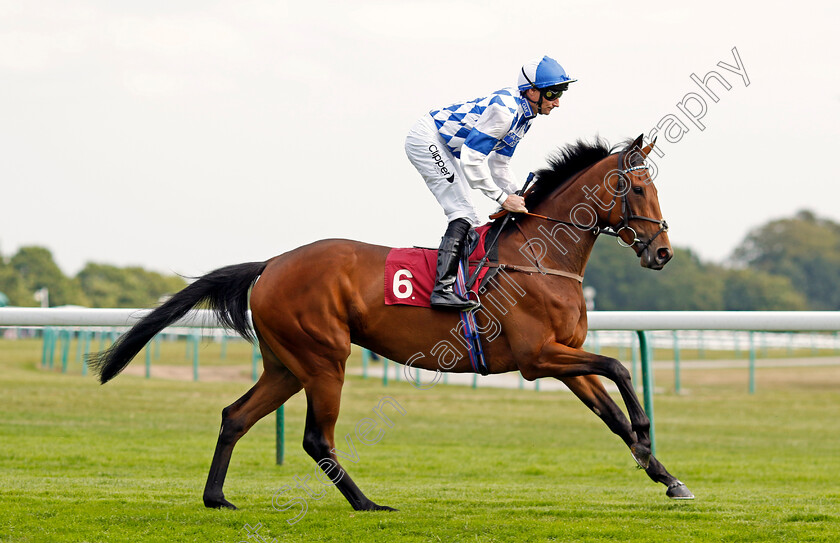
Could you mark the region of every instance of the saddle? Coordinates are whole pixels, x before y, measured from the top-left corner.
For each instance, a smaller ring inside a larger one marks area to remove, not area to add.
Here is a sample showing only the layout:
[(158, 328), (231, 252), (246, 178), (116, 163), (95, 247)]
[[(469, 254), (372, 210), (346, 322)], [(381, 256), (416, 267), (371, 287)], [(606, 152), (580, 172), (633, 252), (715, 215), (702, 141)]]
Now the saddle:
[[(386, 259), (384, 283), (385, 305), (408, 305), (418, 307), (430, 307), (430, 295), (434, 286), (437, 257), (437, 249), (413, 247), (413, 248), (392, 248)], [(495, 231), (501, 227), (500, 220), (471, 229), (467, 237), (462, 259), (469, 263), (468, 274), (465, 274), (465, 287), (476, 293), (500, 270), (497, 266), (482, 266), (476, 273), (476, 264), (481, 261), (498, 264), (498, 255)]]

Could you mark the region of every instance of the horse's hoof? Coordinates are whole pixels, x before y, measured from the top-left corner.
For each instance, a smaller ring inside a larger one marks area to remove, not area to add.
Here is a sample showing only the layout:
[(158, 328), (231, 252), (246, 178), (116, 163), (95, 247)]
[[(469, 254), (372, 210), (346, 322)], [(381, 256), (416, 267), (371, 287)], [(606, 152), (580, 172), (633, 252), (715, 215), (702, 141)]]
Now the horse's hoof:
[(379, 505), (369, 500), (366, 504), (358, 506), (353, 508), (357, 510), (370, 511), (398, 511), (398, 510), (387, 506)]
[(226, 509), (237, 510), (237, 507), (223, 497), (221, 498), (216, 498), (212, 499), (206, 498), (204, 500), (205, 507), (209, 508), (220, 509)]
[(677, 500), (693, 500), (695, 497), (691, 491), (687, 488), (685, 484), (680, 481), (676, 481), (667, 488), (666, 495), (670, 498)]
[(650, 463), (651, 453), (650, 449), (647, 447), (638, 443), (636, 443), (630, 447), (631, 453), (632, 456), (638, 465), (642, 469), (647, 469)]

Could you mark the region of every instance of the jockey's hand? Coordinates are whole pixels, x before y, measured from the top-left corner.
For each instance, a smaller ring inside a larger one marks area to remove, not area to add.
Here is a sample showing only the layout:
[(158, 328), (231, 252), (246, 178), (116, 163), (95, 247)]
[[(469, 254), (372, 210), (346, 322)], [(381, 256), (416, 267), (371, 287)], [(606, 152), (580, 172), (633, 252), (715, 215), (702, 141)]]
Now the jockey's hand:
[(510, 194), (502, 204), (502, 209), (512, 212), (528, 212), (526, 207), (524, 198), (518, 195), (514, 194)]

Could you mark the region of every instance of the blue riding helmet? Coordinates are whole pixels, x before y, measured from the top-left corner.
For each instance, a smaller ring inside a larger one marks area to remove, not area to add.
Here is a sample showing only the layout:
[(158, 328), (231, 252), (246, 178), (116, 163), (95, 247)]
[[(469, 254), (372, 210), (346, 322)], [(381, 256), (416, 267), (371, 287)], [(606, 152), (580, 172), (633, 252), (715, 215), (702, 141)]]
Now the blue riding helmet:
[(547, 56), (545, 56), (540, 59), (535, 59), (524, 64), (521, 69), (518, 80), (518, 90), (524, 91), (530, 88), (541, 89), (558, 85), (571, 83), (577, 81), (576, 79), (571, 79), (561, 65), (557, 61)]

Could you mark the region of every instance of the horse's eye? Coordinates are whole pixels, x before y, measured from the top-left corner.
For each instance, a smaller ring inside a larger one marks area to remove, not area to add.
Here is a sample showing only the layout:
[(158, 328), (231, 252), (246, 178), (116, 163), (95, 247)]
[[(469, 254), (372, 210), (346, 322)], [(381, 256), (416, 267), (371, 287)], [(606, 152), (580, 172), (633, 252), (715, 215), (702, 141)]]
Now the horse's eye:
[(637, 186), (632, 189), (635, 194), (639, 194), (640, 196), (644, 192), (642, 187)]

